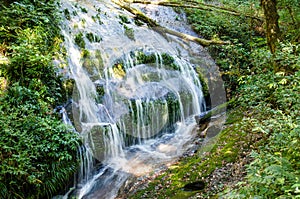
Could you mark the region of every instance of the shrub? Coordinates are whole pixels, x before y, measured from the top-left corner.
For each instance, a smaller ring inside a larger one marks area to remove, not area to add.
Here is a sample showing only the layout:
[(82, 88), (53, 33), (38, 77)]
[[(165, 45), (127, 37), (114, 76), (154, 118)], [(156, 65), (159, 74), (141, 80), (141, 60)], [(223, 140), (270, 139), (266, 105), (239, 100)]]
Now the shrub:
[(61, 122), (60, 116), (53, 113), (53, 108), (63, 100), (62, 91), (62, 82), (52, 61), (60, 46), (61, 40), (59, 34), (57, 0), (41, 1), (22, 0), (17, 2), (0, 0), (0, 30), (1, 54), (5, 55), (8, 61), (0, 63), (0, 78), (5, 85), (1, 85), (0, 100), (0, 163), (0, 198), (51, 198), (53, 194), (62, 189), (78, 167), (77, 148), (80, 142), (78, 135)]
[(65, 182), (70, 178), (77, 169), (76, 156), (79, 140), (78, 136), (62, 123), (55, 115), (51, 114), (46, 102), (42, 100), (39, 93), (18, 85), (14, 85), (8, 89), (7, 94), (0, 98), (0, 111), (2, 116), (0, 119), (0, 158), (1, 162), (0, 177), (0, 186), (2, 187), (1, 198), (44, 198), (49, 197), (58, 190), (63, 187)]

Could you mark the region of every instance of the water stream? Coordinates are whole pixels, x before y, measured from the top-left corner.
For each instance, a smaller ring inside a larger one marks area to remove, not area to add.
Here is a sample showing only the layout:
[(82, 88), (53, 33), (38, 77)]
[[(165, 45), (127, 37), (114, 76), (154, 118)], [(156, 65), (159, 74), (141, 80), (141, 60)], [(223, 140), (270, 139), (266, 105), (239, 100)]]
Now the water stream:
[[(92, 199), (96, 198), (107, 199), (116, 197), (120, 188), (129, 176), (141, 176), (164, 164), (171, 162), (184, 153), (195, 135), (195, 124), (194, 116), (206, 110), (201, 84), (195, 69), (196, 64), (202, 64), (194, 60), (200, 59), (191, 56), (191, 48), (200, 48), (189, 43), (170, 36), (162, 35), (148, 28), (146, 24), (138, 24), (130, 13), (124, 11), (109, 1), (100, 1), (92, 0), (78, 1), (62, 0), (61, 9), (66, 18), (62, 26), (62, 33), (65, 39), (64, 45), (68, 59), (68, 71), (66, 75), (75, 80), (75, 84), (72, 98), (72, 121), (75, 128), (82, 138), (85, 146), (80, 150), (81, 168), (74, 192), (66, 193), (65, 198), (71, 197)], [(148, 7), (148, 12), (155, 12), (158, 7)], [(172, 10), (163, 10), (174, 15)]]

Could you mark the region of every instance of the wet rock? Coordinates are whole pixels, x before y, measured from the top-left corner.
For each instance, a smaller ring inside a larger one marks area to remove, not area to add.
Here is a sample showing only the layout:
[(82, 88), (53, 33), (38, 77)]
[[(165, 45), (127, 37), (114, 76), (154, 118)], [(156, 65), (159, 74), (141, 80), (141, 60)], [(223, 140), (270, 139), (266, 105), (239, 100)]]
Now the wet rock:
[[(208, 112), (204, 112), (199, 115), (196, 115), (195, 118), (196, 121), (199, 126), (199, 130), (202, 131), (203, 131), (207, 128), (209, 123), (211, 120), (211, 115), (212, 115), (210, 111), (206, 111)], [(205, 135), (201, 135), (201, 137), (205, 137)]]
[(218, 125), (213, 125), (209, 127), (208, 128), (206, 132), (206, 136), (209, 138), (213, 138), (214, 137), (222, 130), (221, 127), (217, 126)]

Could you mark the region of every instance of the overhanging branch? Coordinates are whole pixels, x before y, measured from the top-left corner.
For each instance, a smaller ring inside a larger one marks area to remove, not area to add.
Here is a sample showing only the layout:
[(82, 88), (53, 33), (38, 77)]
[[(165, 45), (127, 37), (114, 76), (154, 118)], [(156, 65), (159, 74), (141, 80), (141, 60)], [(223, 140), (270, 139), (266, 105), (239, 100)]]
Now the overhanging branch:
[(253, 16), (249, 14), (244, 13), (240, 13), (231, 9), (214, 5), (199, 2), (191, 1), (179, 2), (159, 1), (153, 1), (133, 0), (124, 0), (124, 2), (131, 3), (145, 4), (149, 4), (163, 6), (172, 7), (191, 8), (208, 11), (215, 11), (225, 13), (236, 16), (244, 16), (248, 18), (257, 19), (255, 20), (263, 21), (263, 18), (257, 17), (258, 16)]
[(140, 20), (147, 24), (148, 24), (148, 26), (154, 28), (152, 29), (160, 33), (165, 33), (176, 36), (183, 39), (195, 42), (203, 46), (215, 45), (219, 45), (230, 44), (230, 42), (228, 41), (214, 40), (208, 40), (196, 37), (186, 34), (182, 33), (169, 29), (165, 27), (160, 26), (156, 21), (148, 17), (143, 13), (137, 9), (130, 6), (127, 2), (118, 0), (113, 0), (113, 2), (122, 8), (133, 14), (135, 17), (135, 18)]

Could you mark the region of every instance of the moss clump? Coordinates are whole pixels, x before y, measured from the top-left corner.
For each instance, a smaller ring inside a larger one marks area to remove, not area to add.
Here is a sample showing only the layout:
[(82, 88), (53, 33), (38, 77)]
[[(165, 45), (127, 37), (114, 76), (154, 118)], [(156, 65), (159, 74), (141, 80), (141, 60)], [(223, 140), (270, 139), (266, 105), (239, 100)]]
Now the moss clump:
[(103, 23), (101, 20), (100, 15), (98, 14), (94, 15), (96, 16), (92, 16), (92, 19), (96, 22), (97, 20), (99, 24), (102, 25)]
[(68, 21), (69, 19), (70, 21), (71, 17), (70, 13), (68, 9), (64, 9), (64, 11), (63, 11), (65, 16)]
[(100, 50), (92, 51), (88, 51), (84, 49), (82, 52), (82, 60), (84, 69), (87, 71), (90, 77), (93, 81), (99, 79), (99, 77), (103, 74), (103, 70), (104, 66), (103, 61)]
[(145, 25), (143, 24), (145, 23), (140, 20), (136, 18), (135, 19), (134, 21), (135, 25), (140, 26)]
[(123, 65), (124, 64), (117, 63), (119, 64), (115, 64), (113, 68), (113, 71), (116, 78), (123, 78), (126, 74), (125, 69)]
[(135, 40), (134, 34), (134, 30), (133, 29), (128, 27), (128, 26), (125, 25), (123, 26), (125, 30), (125, 34), (129, 39), (134, 40)]
[(96, 89), (97, 95), (96, 101), (97, 103), (101, 103), (102, 101), (102, 99), (105, 94), (105, 89), (103, 85), (96, 85)]
[(96, 66), (98, 70), (98, 73), (103, 73), (104, 65), (103, 59), (101, 53), (101, 51), (100, 50), (96, 50), (95, 53), (95, 59), (96, 59), (98, 64)]
[(148, 54), (146, 54), (142, 51), (135, 51), (137, 52), (132, 52), (131, 55), (133, 57), (135, 57), (135, 61), (137, 65), (140, 64), (144, 64), (155, 63), (157, 59), (157, 58), (154, 53), (150, 54), (146, 55)]
[(83, 33), (81, 32), (75, 35), (75, 41), (76, 45), (83, 49), (85, 48), (85, 42), (83, 37)]
[(75, 84), (75, 80), (73, 79), (66, 79), (63, 83), (63, 88), (67, 99), (71, 98), (71, 97), (73, 93), (73, 89)]
[(85, 49), (83, 49), (81, 53), (81, 56), (84, 58), (89, 58), (91, 55), (90, 51), (89, 51)]
[(199, 65), (197, 68), (196, 66), (196, 71), (198, 75), (198, 77), (202, 86), (202, 91), (205, 98), (205, 99), (209, 99), (210, 97), (208, 85), (208, 83), (204, 76), (203, 75), (202, 70), (201, 72), (201, 68)]
[(88, 10), (85, 8), (84, 7), (80, 7), (82, 13), (83, 12), (84, 13), (88, 13)]
[(92, 33), (88, 33), (87, 32), (86, 37), (90, 42), (98, 42), (102, 41), (102, 38), (97, 35), (96, 35)]
[(128, 16), (123, 15), (119, 15), (119, 17), (121, 21), (120, 23), (123, 24), (123, 23), (128, 24), (130, 24), (130, 22), (127, 17)]
[(138, 52), (133, 52), (132, 55), (135, 59), (136, 64), (143, 64), (158, 63), (162, 63), (167, 70), (180, 70), (180, 68), (173, 57), (170, 55), (166, 53), (162, 53), (161, 56), (157, 55), (154, 53), (147, 54), (142, 51), (136, 51)]
[(173, 57), (166, 53), (162, 53), (161, 58), (162, 56), (162, 61), (163, 65), (167, 66), (166, 67), (166, 69), (176, 70), (180, 70), (180, 68), (176, 63)]

